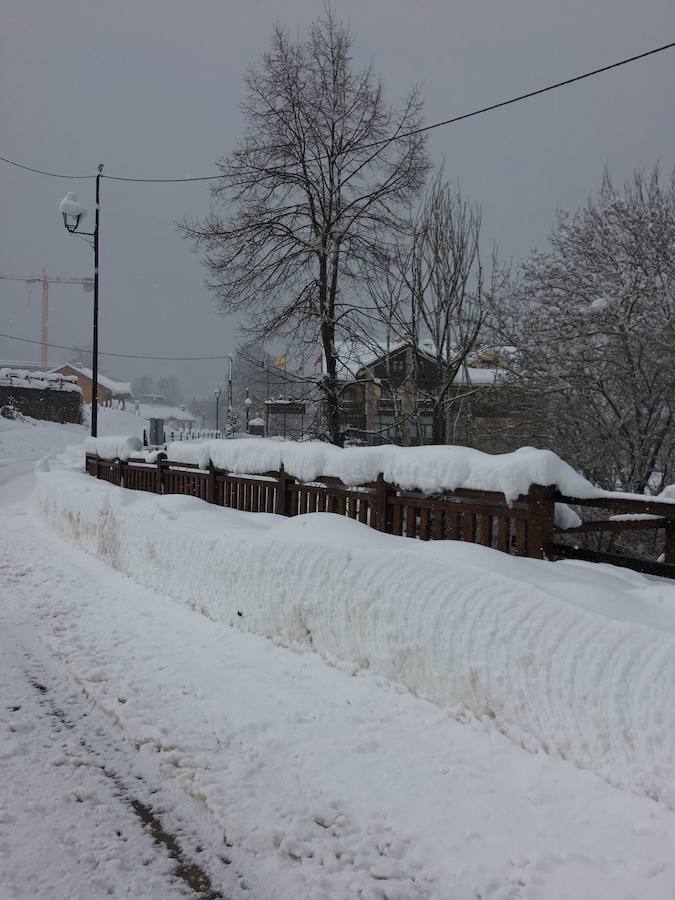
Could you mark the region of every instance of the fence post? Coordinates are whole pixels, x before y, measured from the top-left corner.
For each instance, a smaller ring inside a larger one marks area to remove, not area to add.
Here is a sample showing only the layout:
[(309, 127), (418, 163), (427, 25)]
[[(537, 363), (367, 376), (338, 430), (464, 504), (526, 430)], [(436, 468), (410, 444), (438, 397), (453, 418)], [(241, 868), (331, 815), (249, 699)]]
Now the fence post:
[(535, 484), (530, 486), (528, 493), (528, 516), (527, 557), (543, 559), (550, 553), (550, 547), (553, 541), (555, 501), (555, 487)]
[(213, 462), (209, 459), (208, 473), (209, 471), (206, 490), (206, 501), (210, 503), (215, 503), (216, 487), (216, 470)]
[(163, 494), (163, 462), (166, 458), (166, 454), (160, 452), (157, 456), (156, 484), (155, 489), (156, 494)]
[(123, 480), (122, 467), (122, 463), (121, 458), (117, 457), (113, 459), (113, 465), (117, 471), (117, 482), (120, 487), (124, 486)]
[(280, 515), (287, 515), (287, 507), (286, 503), (287, 497), (286, 485), (287, 477), (283, 464), (279, 467), (276, 496), (275, 512)]
[(291, 496), (290, 487), (296, 480), (287, 474), (282, 463), (279, 469), (276, 498), (275, 512), (280, 515), (291, 516), (291, 504), (290, 500)]
[(375, 529), (385, 532), (387, 531), (387, 497), (388, 485), (384, 479), (383, 473), (379, 473), (376, 480), (375, 497)]
[(669, 518), (665, 521), (664, 534), (664, 562), (668, 564), (675, 564), (675, 519)]

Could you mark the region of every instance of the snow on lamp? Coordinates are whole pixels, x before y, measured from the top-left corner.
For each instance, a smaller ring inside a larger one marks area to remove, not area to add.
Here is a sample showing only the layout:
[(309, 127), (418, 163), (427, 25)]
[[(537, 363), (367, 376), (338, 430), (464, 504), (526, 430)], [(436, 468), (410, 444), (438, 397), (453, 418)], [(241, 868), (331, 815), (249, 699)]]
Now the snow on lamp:
[(77, 199), (76, 194), (69, 191), (59, 204), (59, 209), (63, 217), (65, 227), (70, 233), (74, 233), (78, 228), (80, 223), (86, 216), (86, 209)]

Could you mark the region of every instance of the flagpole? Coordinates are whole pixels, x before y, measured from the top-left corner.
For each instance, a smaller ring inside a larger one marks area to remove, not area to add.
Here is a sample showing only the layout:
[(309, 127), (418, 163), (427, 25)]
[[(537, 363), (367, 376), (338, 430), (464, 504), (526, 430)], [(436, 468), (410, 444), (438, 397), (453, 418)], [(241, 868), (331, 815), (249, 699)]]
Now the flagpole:
[[(288, 349), (284, 353), (284, 379), (285, 383), (284, 385), (285, 389), (284, 394), (285, 392), (286, 399), (289, 399), (289, 388), (287, 378), (287, 367)], [(286, 439), (287, 415), (284, 413), (284, 430), (283, 435)], [(287, 406), (283, 408), (287, 411)]]

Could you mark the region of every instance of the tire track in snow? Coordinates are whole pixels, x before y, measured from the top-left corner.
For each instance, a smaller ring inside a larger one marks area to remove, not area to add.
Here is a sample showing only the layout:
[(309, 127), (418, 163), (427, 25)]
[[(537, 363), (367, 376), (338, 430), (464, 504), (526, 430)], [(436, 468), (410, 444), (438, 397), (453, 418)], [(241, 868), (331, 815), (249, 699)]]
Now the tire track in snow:
[[(140, 798), (138, 789), (141, 783), (150, 794), (159, 795), (162, 789), (146, 784), (143, 776), (135, 773), (136, 788), (131, 788), (121, 771), (133, 772), (133, 762), (123, 758), (129, 755), (119, 745), (114, 736), (107, 735), (110, 739), (106, 744), (106, 756), (119, 757), (115, 762), (106, 759), (101, 750), (84, 734), (94, 732), (100, 737), (102, 731), (109, 732), (100, 721), (92, 722), (92, 718), (101, 717), (93, 704), (77, 718), (64, 712), (64, 704), (47, 685), (52, 680), (22, 640), (18, 646), (24, 661), (19, 664), (24, 680), (36, 692), (36, 701), (46, 714), (45, 718), (59, 733), (62, 727), (71, 732), (84, 752), (91, 758), (85, 763), (89, 769), (97, 769), (112, 786), (114, 795), (135, 817), (145, 832), (150, 836), (157, 852), (172, 861), (171, 876), (179, 881), (189, 895), (202, 900), (234, 900), (235, 894), (231, 892), (226, 893), (214, 884), (214, 879), (195, 858), (205, 849), (199, 843), (190, 851), (185, 849), (185, 837), (181, 837), (165, 824), (155, 805)], [(220, 859), (223, 866), (230, 867), (231, 861), (223, 854)], [(238, 893), (247, 891), (245, 884), (239, 878)], [(80, 691), (85, 698), (87, 693)]]

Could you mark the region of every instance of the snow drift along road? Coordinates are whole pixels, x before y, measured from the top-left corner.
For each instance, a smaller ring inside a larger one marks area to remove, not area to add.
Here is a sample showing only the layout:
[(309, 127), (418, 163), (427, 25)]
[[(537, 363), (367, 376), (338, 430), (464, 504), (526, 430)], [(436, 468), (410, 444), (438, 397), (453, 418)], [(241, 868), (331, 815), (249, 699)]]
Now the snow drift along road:
[[(42, 510), (56, 531), (142, 583), (197, 608), (209, 617), (298, 648), (315, 650), (331, 660), (371, 669), (456, 714), (492, 717), (503, 731), (531, 750), (544, 749), (597, 772), (619, 786), (636, 788), (675, 807), (675, 703), (675, 588), (628, 573), (510, 558), (491, 550), (460, 544), (426, 544), (382, 534), (341, 517), (317, 513), (291, 519), (219, 509), (190, 497), (149, 495), (116, 488), (78, 472), (64, 470), (45, 460), (38, 471), (37, 494)], [(633, 607), (639, 621), (629, 621)]]

